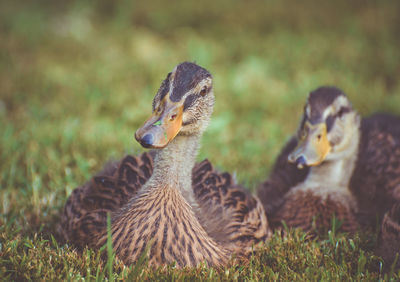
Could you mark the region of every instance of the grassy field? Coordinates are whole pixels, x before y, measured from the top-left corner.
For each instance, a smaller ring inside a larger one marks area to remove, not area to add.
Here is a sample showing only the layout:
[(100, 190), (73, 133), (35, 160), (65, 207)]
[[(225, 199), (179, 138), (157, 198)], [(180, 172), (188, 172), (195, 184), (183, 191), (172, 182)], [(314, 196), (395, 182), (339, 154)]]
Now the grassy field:
[(135, 131), (150, 113), (152, 99), (165, 75), (180, 61), (194, 61), (208, 69), (214, 76), (216, 103), (213, 119), (203, 138), (199, 159), (208, 158), (220, 169), (236, 173), (238, 181), (252, 190), (266, 177), (280, 149), (296, 128), (308, 92), (321, 85), (334, 85), (343, 89), (363, 116), (380, 110), (400, 115), (400, 1), (300, 1), (265, 1), (209, 0), (193, 2), (187, 1), (64, 1), (20, 1), (2, 0), (0, 7), (0, 280), (49, 280), (140, 279), (191, 280), (195, 278), (215, 280), (279, 280), (357, 280), (400, 279), (400, 269), (383, 274), (381, 260), (373, 255), (374, 234), (361, 234), (353, 238), (332, 232), (318, 241), (305, 240), (303, 232), (293, 231), (283, 240), (277, 235), (247, 264), (219, 270), (203, 266), (196, 269), (177, 270), (172, 266), (165, 269), (149, 270), (141, 263), (128, 268), (115, 261), (111, 269), (99, 260), (99, 253), (89, 250), (77, 254), (73, 247), (59, 242), (55, 227), (66, 199), (73, 189), (86, 181), (110, 159), (144, 151), (133, 139)]

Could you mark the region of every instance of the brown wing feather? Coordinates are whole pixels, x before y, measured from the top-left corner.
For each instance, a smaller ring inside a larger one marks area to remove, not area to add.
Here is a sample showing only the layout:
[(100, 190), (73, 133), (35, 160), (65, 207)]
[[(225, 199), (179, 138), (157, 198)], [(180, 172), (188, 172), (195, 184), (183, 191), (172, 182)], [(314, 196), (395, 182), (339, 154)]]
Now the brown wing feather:
[(247, 191), (239, 185), (236, 185), (231, 175), (227, 173), (221, 173), (215, 170), (207, 159), (196, 165), (193, 170), (193, 187), (196, 199), (199, 205), (200, 213), (200, 221), (207, 231), (210, 236), (236, 253), (243, 254), (251, 250), (254, 245), (260, 242), (264, 242), (270, 235), (270, 231), (263, 207), (258, 199), (254, 197)]
[(59, 228), (61, 234), (65, 239), (74, 243), (79, 246), (91, 245), (93, 239), (96, 234), (105, 228), (106, 222), (107, 212), (112, 212), (123, 206), (131, 197), (135, 195), (139, 188), (145, 183), (152, 173), (153, 167), (153, 156), (149, 153), (143, 153), (137, 157), (129, 156), (124, 157), (120, 162), (111, 163), (100, 173), (83, 186), (76, 188), (70, 196), (66, 203)]
[(357, 164), (350, 183), (353, 193), (359, 201), (360, 217), (360, 221), (365, 225), (374, 226), (377, 217), (382, 218), (384, 214), (395, 202), (400, 200), (400, 118), (384, 114), (377, 114), (367, 118), (363, 119), (361, 127), (361, 139), (358, 159)]
[[(270, 233), (264, 210), (259, 200), (251, 195), (243, 188), (235, 184), (231, 175), (227, 173), (220, 173), (215, 170), (209, 161), (205, 160), (194, 167), (193, 172), (193, 187), (196, 199), (199, 205), (202, 223), (210, 236), (221, 242), (236, 253), (243, 253), (251, 250), (253, 245), (266, 240)], [(67, 201), (62, 218), (61, 228), (65, 239), (74, 243), (79, 246), (94, 246), (92, 240), (105, 229), (107, 214), (121, 208), (132, 197), (151, 175), (153, 170), (153, 161), (154, 155), (150, 153), (144, 153), (138, 157), (128, 156), (118, 163), (112, 163), (113, 169), (108, 168), (98, 175), (85, 185), (75, 189)]]

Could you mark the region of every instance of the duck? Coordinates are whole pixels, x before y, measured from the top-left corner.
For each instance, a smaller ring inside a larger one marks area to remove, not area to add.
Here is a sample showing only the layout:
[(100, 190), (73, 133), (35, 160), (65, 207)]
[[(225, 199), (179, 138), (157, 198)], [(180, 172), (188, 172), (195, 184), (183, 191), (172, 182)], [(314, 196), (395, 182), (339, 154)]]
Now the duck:
[(400, 198), (400, 118), (393, 115), (378, 113), (363, 119), (353, 107), (346, 94), (338, 88), (330, 86), (322, 86), (311, 92), (308, 97), (297, 133), (286, 144), (279, 155), (267, 180), (259, 185), (257, 193), (263, 204), (271, 224), (274, 228), (279, 227), (283, 221), (290, 227), (298, 227), (309, 233), (318, 234), (334, 227), (340, 231), (353, 233), (361, 229), (374, 227), (383, 216)]
[(147, 254), (149, 265), (157, 267), (173, 263), (178, 267), (194, 267), (204, 262), (211, 266), (219, 267), (227, 264), (232, 257), (246, 258), (254, 250), (270, 237), (271, 233), (262, 203), (243, 187), (237, 184), (233, 176), (227, 172), (221, 173), (207, 160), (196, 164), (196, 158), (200, 143), (200, 139), (210, 120), (215, 100), (212, 77), (209, 71), (192, 62), (183, 62), (175, 67), (165, 78), (153, 100), (151, 117), (136, 131), (135, 138), (144, 147), (152, 150), (137, 156), (126, 156), (122, 160), (107, 164), (104, 169), (86, 184), (74, 190), (66, 203), (61, 222), (65, 240), (81, 247), (87, 246), (97, 249), (101, 248), (107, 241), (107, 214), (111, 216), (111, 230), (113, 246), (116, 256), (126, 264), (134, 264), (143, 253)]

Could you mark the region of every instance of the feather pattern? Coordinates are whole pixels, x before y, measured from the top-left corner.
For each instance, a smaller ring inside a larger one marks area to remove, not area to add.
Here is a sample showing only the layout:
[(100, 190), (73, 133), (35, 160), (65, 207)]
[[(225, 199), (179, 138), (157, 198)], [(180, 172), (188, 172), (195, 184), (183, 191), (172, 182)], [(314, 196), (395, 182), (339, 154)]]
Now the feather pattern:
[(137, 157), (127, 156), (121, 162), (112, 164), (87, 184), (76, 189), (66, 203), (63, 216), (61, 229), (66, 239), (80, 246), (88, 245), (99, 249), (107, 240), (106, 220), (107, 214), (111, 214), (111, 227), (113, 246), (118, 257), (128, 264), (133, 263), (148, 249), (149, 264), (157, 266), (176, 262), (178, 267), (195, 266), (204, 261), (213, 266), (225, 265), (233, 253), (241, 257), (247, 255), (257, 243), (264, 241), (270, 234), (265, 213), (260, 202), (235, 183), (229, 174), (217, 172), (207, 160), (195, 165), (200, 136), (207, 126), (213, 110), (214, 98), (212, 87), (212, 78), (208, 71), (192, 63), (185, 62), (176, 66), (172, 73), (168, 75), (154, 99), (152, 116), (135, 134), (135, 139), (147, 148), (159, 148), (153, 154), (145, 153)]

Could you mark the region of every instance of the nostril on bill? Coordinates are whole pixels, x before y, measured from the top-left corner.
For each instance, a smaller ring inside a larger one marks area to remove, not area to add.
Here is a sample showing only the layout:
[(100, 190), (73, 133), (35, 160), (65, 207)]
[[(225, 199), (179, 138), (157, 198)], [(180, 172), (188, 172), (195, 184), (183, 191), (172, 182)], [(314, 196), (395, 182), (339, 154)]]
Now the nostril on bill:
[(292, 163), (296, 163), (296, 158), (294, 154), (295, 153), (291, 153), (288, 157), (288, 161)]
[(302, 169), (306, 164), (306, 160), (304, 156), (302, 155), (296, 159), (296, 164), (299, 169)]
[(153, 134), (146, 134), (141, 140), (140, 142), (142, 146), (147, 148), (154, 144), (154, 138)]

